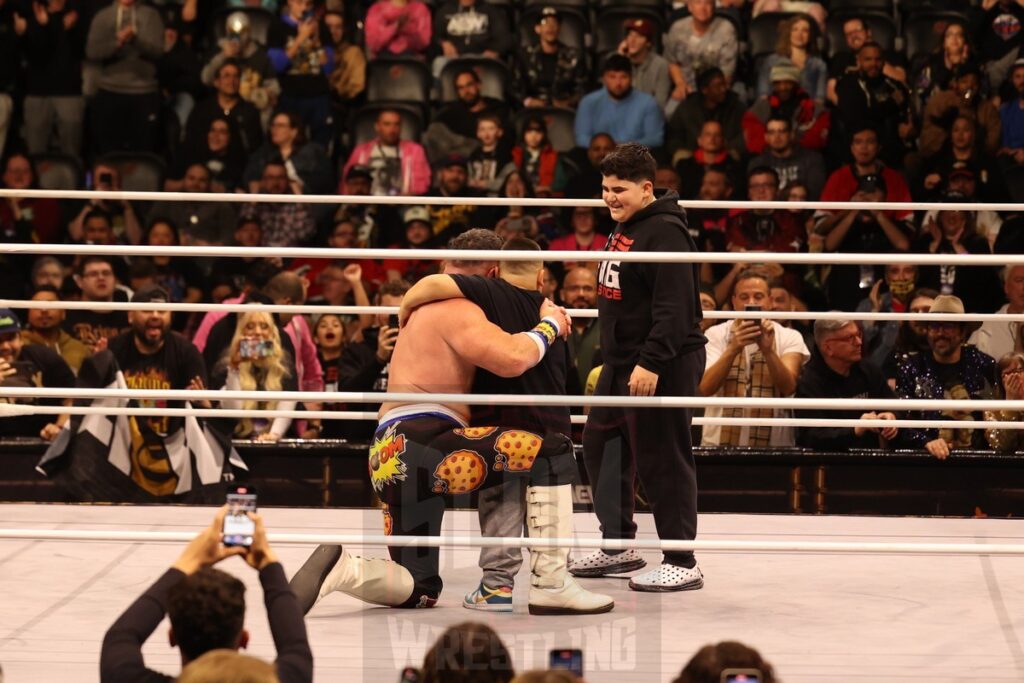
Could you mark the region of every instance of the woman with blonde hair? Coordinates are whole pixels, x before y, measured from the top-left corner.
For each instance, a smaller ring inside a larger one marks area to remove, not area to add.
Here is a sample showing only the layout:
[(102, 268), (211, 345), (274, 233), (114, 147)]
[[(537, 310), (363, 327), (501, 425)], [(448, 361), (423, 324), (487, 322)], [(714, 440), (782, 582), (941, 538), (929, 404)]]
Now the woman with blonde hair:
[[(257, 309), (240, 314), (231, 343), (213, 372), (217, 380), (212, 384), (228, 391), (295, 391), (297, 387), (292, 357), (282, 346), (279, 329), (271, 313)], [(291, 418), (262, 419), (257, 417), (239, 419), (233, 430), (234, 438), (264, 441), (276, 441), (284, 436), (291, 424)], [(227, 399), (220, 402), (222, 407), (229, 410), (295, 410), (296, 401), (264, 401)]]
[(809, 16), (800, 14), (781, 22), (775, 53), (769, 56), (760, 66), (756, 93), (758, 97), (770, 97), (772, 93), (771, 71), (773, 66), (780, 64), (792, 64), (800, 71), (800, 86), (817, 104), (823, 104), (825, 100), (828, 75), (827, 66), (819, 55), (817, 39), (818, 35), (817, 26)]

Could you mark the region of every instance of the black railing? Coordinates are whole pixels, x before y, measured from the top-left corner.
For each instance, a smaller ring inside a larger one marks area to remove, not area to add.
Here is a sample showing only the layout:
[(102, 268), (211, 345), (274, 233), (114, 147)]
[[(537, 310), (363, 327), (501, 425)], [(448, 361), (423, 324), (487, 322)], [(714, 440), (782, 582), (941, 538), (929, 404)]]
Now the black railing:
[[(797, 448), (697, 448), (697, 455), (701, 511), (725, 513), (774, 513), (973, 516), (1020, 516), (1024, 511), (1024, 455), (976, 450), (956, 451), (944, 462), (922, 451), (859, 450), (846, 452), (823, 452)], [(366, 507), (376, 504), (366, 474), (367, 445), (335, 440), (288, 440), (276, 443), (236, 442), (236, 447), (249, 466), (252, 481), (259, 485), (263, 505), (307, 507)], [(67, 502), (61, 490), (33, 469), (47, 446), (38, 439), (0, 439), (0, 502)], [(590, 497), (581, 463), (581, 487), (577, 488), (577, 506), (586, 507)], [(644, 491), (638, 491), (639, 509), (643, 509)]]

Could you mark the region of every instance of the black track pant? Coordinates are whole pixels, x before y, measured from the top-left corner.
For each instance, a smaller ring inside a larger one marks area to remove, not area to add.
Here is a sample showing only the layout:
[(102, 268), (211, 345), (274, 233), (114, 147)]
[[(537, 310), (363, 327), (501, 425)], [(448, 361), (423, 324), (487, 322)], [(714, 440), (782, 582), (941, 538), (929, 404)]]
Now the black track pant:
[[(697, 482), (690, 430), (692, 418), (692, 410), (669, 408), (594, 408), (590, 413), (583, 435), (584, 460), (593, 493), (595, 507), (604, 539), (635, 539), (637, 526), (634, 521), (634, 481), (637, 475), (647, 496), (660, 540), (694, 540), (697, 528)], [(705, 363), (705, 351), (700, 349), (680, 356), (659, 377), (656, 394), (660, 396), (695, 396)], [(629, 396), (628, 381), (633, 368), (604, 366), (595, 395), (612, 396)], [(665, 562), (691, 567), (694, 563), (693, 552), (665, 552)]]
[[(543, 436), (521, 430), (501, 427), (462, 427), (444, 415), (433, 413), (402, 417), (394, 421), (385, 421), (378, 427), (369, 456), (370, 481), (386, 506), (384, 513), (385, 533), (392, 535), (440, 535), (446, 499), (499, 485), (510, 477), (524, 477), (535, 486), (554, 486), (572, 483), (577, 476), (572, 444), (568, 437), (557, 433)], [(405, 607), (432, 606), (441, 592), (442, 582), (439, 573), (439, 549), (422, 547), (390, 547), (391, 558), (409, 570), (417, 586)]]

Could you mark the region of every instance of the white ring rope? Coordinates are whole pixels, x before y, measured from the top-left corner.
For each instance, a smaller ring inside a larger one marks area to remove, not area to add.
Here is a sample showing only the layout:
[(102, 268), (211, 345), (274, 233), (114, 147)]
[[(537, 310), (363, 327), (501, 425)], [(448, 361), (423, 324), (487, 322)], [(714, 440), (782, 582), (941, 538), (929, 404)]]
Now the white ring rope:
[[(39, 406), (19, 404), (0, 404), (0, 417), (35, 415), (127, 415), (142, 417), (248, 418), (255, 416), (268, 419), (277, 418), (334, 420), (377, 420), (377, 412), (315, 410), (255, 410), (203, 408), (154, 408), (119, 406)], [(824, 427), (903, 428), (926, 429), (937, 428), (1024, 429), (1024, 421), (986, 420), (940, 420), (898, 419), (894, 420), (843, 418), (793, 418), (693, 417), (694, 425), (796, 427), (811, 428)], [(586, 424), (586, 416), (572, 416), (573, 424)]]
[(259, 257), (340, 259), (502, 261), (537, 261), (539, 253), (545, 261), (595, 262), (600, 261), (655, 263), (710, 263), (874, 265), (893, 265), (897, 264), (926, 265), (1002, 266), (1024, 264), (1024, 254), (959, 254), (855, 253), (820, 252), (816, 253), (742, 252), (690, 252), (544, 251), (423, 249), (349, 248), (340, 249), (293, 247), (165, 246), (5, 243), (0, 245), (0, 253), (23, 254), (68, 255), (75, 256), (95, 254), (127, 256)]
[(566, 406), (656, 408), (710, 408), (863, 410), (867, 404), (874, 410), (906, 411), (910, 410), (1009, 411), (1024, 411), (1024, 400), (958, 399), (877, 399), (849, 398), (845, 399), (728, 397), (724, 396), (695, 397), (669, 396), (664, 397), (531, 395), (379, 392), (176, 390), (98, 388), (50, 388), (3, 387), (3, 395), (12, 398), (133, 399), (142, 400), (220, 401), (225, 400), (326, 402), (345, 403), (376, 403), (393, 402), (405, 404), (429, 403), (522, 406)]
[[(492, 547), (511, 548), (632, 549), (652, 551), (685, 551), (739, 553), (759, 552), (770, 553), (820, 553), (909, 555), (1024, 556), (1024, 544), (851, 542), (790, 541), (692, 540), (605, 539), (580, 537), (564, 538), (486, 537), (461, 535), (423, 536), (396, 536), (318, 533), (311, 534), (268, 533), (268, 542), (280, 545), (317, 545), (417, 547), (451, 548), (455, 547), (474, 548)], [(0, 528), (0, 540), (65, 541), (83, 541), (133, 543), (187, 543), (194, 538), (196, 532), (180, 531), (133, 531)]]
[[(964, 314), (944, 313), (847, 312), (839, 311), (818, 312), (808, 311), (703, 311), (703, 316), (708, 319), (723, 320), (742, 319), (813, 320), (918, 321), (941, 321), (958, 322), (971, 321), (1016, 322), (1024, 321), (1024, 313), (968, 313)], [(254, 304), (174, 303), (153, 302), (149, 303), (74, 301), (39, 301), (12, 299), (0, 299), (0, 308), (49, 310), (130, 311), (214, 312), (252, 312)], [(331, 313), (341, 315), (382, 314), (398, 314), (399, 306), (352, 306), (255, 304), (259, 306), (258, 310), (273, 313), (307, 314), (312, 315)], [(572, 318), (598, 318), (598, 309), (567, 309)]]
[[(0, 189), (0, 198), (40, 198), (129, 201), (325, 204), (356, 204), (408, 206), (421, 205), (455, 206), (460, 205), (511, 207), (606, 207), (601, 199), (405, 196), (281, 194), (205, 193), (137, 191), (7, 189)], [(927, 202), (775, 201), (725, 200), (680, 200), (677, 204), (686, 209), (782, 209), (916, 211), (967, 211), (974, 212), (982, 210), (1017, 212), (1023, 208), (1019, 203)]]

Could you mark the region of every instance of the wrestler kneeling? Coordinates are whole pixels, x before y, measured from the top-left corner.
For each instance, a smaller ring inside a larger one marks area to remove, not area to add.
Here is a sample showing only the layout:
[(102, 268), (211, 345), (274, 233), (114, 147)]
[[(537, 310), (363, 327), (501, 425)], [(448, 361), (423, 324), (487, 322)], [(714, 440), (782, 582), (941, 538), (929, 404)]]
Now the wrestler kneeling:
[[(385, 532), (391, 535), (439, 535), (447, 497), (497, 486), (509, 477), (528, 477), (527, 502), (528, 533), (531, 538), (569, 538), (573, 536), (571, 484), (577, 470), (571, 442), (564, 434), (550, 433), (543, 436), (500, 426), (468, 427), (469, 409), (463, 404), (416, 403), (412, 404), (385, 403), (381, 408), (369, 462), (371, 482), (385, 504)], [(517, 376), (540, 362), (555, 339), (568, 334), (570, 321), (564, 310), (545, 300), (540, 310), (542, 321), (531, 330), (510, 335), (488, 321), (479, 307), (462, 298), (425, 305), (413, 313), (399, 337), (390, 366), (389, 391), (408, 393), (468, 393), (476, 366), (503, 377)], [(442, 588), (438, 548), (390, 547), (391, 561), (354, 556), (337, 546), (320, 546), (290, 582), (305, 612), (329, 592), (340, 591), (370, 603), (396, 607), (429, 607), (435, 604)], [(566, 571), (568, 549), (531, 549), (531, 585), (528, 610), (532, 614), (592, 614), (610, 611), (615, 604), (610, 597), (585, 591)]]

